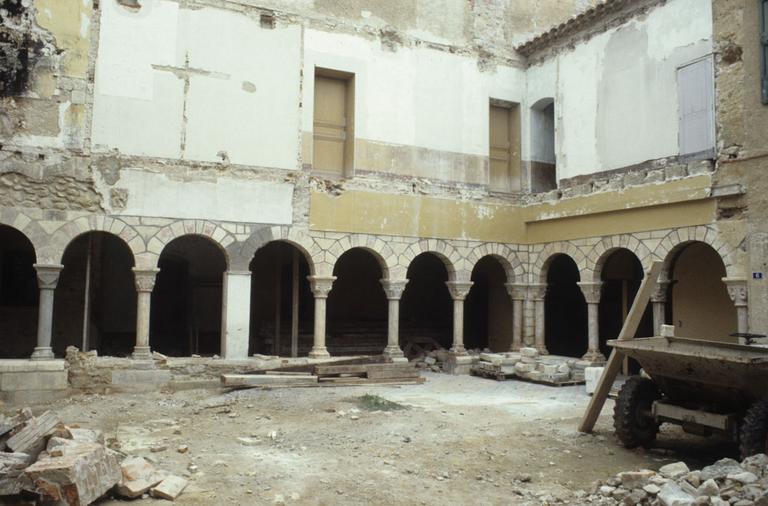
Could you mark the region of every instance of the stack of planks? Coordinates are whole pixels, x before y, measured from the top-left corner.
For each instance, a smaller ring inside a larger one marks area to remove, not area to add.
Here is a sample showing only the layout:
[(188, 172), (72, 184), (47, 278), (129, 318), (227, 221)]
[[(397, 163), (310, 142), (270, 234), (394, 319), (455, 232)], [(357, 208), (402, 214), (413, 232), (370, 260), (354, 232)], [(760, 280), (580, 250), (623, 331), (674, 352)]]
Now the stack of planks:
[(301, 366), (265, 371), (256, 371), (246, 374), (222, 374), (221, 379), (221, 386), (235, 388), (329, 386), (334, 385), (404, 384), (419, 384), (425, 382), (414, 365), (406, 362), (402, 363), (389, 363), (374, 359), (369, 362), (363, 362), (359, 359), (346, 362), (339, 362)]

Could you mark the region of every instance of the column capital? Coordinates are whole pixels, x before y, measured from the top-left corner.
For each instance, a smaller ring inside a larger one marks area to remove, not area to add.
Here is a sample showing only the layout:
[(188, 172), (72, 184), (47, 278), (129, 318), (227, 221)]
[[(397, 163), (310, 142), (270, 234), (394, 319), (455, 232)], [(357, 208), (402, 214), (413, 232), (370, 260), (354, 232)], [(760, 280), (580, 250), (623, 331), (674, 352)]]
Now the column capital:
[(470, 290), (474, 283), (470, 281), (446, 281), (445, 283), (448, 288), (450, 293), (453, 300), (464, 300), (467, 296)]
[(528, 297), (532, 300), (544, 300), (546, 296), (546, 293), (548, 285), (544, 283), (536, 283), (528, 285)]
[(380, 282), (385, 292), (386, 296), (388, 300), (400, 300), (408, 282), (408, 280), (397, 280), (381, 279)]
[(747, 280), (744, 278), (727, 278), (722, 278), (722, 280), (726, 286), (729, 296), (736, 307), (747, 305), (748, 295)]
[(333, 286), (334, 281), (338, 278), (335, 276), (330, 276), (326, 277), (320, 276), (307, 276), (311, 286), (315, 298), (327, 298)]
[(513, 300), (525, 300), (528, 289), (528, 285), (520, 283), (504, 283), (508, 293)]
[(135, 284), (137, 292), (150, 292), (153, 290), (155, 283), (157, 273), (161, 270), (156, 268), (146, 269), (139, 269), (135, 267), (133, 269), (135, 280)]
[(38, 288), (41, 289), (47, 289), (52, 290), (56, 288), (59, 279), (60, 273), (64, 266), (60, 264), (33, 264), (37, 274)]
[(650, 298), (651, 302), (657, 303), (661, 303), (666, 302), (667, 298), (668, 289), (670, 282), (669, 280), (658, 280), (651, 294)]
[(588, 304), (599, 304), (601, 296), (602, 282), (577, 282), (577, 284), (581, 290), (584, 296), (585, 300)]

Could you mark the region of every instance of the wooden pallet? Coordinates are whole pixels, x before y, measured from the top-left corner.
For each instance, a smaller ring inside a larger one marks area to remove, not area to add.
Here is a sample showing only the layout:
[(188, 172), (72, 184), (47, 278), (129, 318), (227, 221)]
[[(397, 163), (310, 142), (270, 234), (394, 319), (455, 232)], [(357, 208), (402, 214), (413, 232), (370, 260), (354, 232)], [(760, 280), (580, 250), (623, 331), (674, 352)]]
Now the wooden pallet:
[(509, 379), (515, 379), (518, 377), (513, 373), (505, 373), (501, 371), (493, 371), (482, 368), (472, 367), (470, 370), (470, 375), (475, 376), (481, 377), (489, 379), (494, 379), (498, 381), (503, 381)]

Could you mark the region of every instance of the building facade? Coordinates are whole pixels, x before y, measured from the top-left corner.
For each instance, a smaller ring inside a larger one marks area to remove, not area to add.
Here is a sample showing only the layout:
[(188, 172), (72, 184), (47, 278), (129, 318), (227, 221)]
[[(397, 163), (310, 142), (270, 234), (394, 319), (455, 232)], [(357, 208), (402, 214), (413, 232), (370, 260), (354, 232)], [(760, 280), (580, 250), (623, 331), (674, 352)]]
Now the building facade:
[(63, 356), (67, 346), (147, 360), (152, 349), (171, 356), (213, 355), (242, 360), (253, 354), (314, 357), (381, 352), (396, 358), (425, 347), (442, 346), (461, 356), (468, 347), (507, 351), (527, 345), (549, 353), (602, 361), (607, 340), (616, 336), (646, 270), (657, 260), (665, 268), (639, 333), (652, 336), (662, 323), (674, 324), (678, 336), (735, 341), (734, 332), (766, 332), (766, 199), (760, 170), (768, 161), (768, 108), (764, 100), (766, 49), (762, 41), (768, 8), (759, 0), (639, 0), (514, 2), (507, 0), (399, 0), (392, 2), (321, 0), (36, 0), (10, 1), (0, 12), (0, 357), (48, 359)]

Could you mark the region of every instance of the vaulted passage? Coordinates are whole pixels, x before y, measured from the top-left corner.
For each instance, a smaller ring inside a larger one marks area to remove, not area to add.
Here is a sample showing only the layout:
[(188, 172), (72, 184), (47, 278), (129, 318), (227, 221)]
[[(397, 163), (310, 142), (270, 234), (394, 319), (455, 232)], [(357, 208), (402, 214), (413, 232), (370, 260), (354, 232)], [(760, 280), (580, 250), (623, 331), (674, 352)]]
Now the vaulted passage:
[(0, 358), (28, 358), (34, 349), (36, 341), (39, 290), (33, 265), (36, 259), (33, 245), (23, 233), (12, 227), (0, 225)]
[(267, 244), (256, 252), (250, 264), (250, 270), (252, 274), (251, 291), (250, 336), (250, 354), (257, 354), (288, 356), (292, 355), (292, 337), (296, 337), (296, 356), (306, 356), (312, 347), (314, 308), (313, 297), (307, 277), (310, 273), (309, 265), (303, 253), (293, 245), (286, 242), (276, 241)]
[[(606, 344), (607, 340), (617, 338), (642, 282), (644, 274), (642, 265), (637, 257), (630, 251), (626, 249), (619, 249), (610, 255), (606, 260), (601, 271), (602, 291), (599, 307), (600, 351), (607, 357), (612, 349)], [(649, 303), (636, 333), (636, 337), (648, 337), (653, 335), (653, 312)]]
[(164, 248), (158, 263), (160, 269), (152, 296), (150, 335), (150, 344), (153, 350), (170, 356), (211, 355), (220, 354), (221, 330), (222, 291), (223, 274), (227, 267), (226, 259), (221, 249), (208, 238), (195, 235), (186, 235), (173, 240)]
[(692, 242), (681, 249), (674, 257), (670, 274), (670, 285), (668, 291), (667, 320), (675, 325), (675, 335), (686, 337), (731, 342), (738, 341), (729, 335), (737, 331), (737, 321), (736, 310), (728, 295), (726, 287), (722, 280), (726, 275), (726, 269), (719, 254), (710, 246), (701, 242)]
[(136, 314), (136, 291), (132, 269), (134, 262), (132, 252), (122, 239), (107, 232), (89, 232), (78, 237), (67, 246), (62, 259), (63, 268), (55, 292), (52, 347), (56, 356), (63, 356), (67, 346), (75, 346), (82, 350), (97, 350), (99, 355), (126, 356), (132, 352), (135, 342)]
[(453, 302), (446, 284), (448, 273), (442, 260), (432, 253), (422, 253), (411, 262), (407, 272), (408, 283), (402, 297), (400, 307), (400, 345), (407, 357), (412, 350), (426, 347), (430, 349), (438, 345), (449, 350), (452, 344)]
[(572, 258), (564, 254), (560, 254), (551, 260), (547, 273), (547, 288), (545, 302), (545, 345), (550, 354), (574, 357), (582, 357), (588, 348), (587, 313), (587, 307), (582, 291), (577, 284), (580, 280), (578, 268)]
[(499, 261), (490, 256), (486, 256), (477, 263), (473, 270), (471, 279), (474, 283), (465, 301), (465, 310), (464, 340), (466, 349), (483, 349), (488, 348), (494, 352), (501, 352), (510, 351), (513, 332), (513, 311), (511, 299), (504, 285), (506, 278), (506, 274)]
[(363, 248), (353, 248), (342, 255), (335, 265), (333, 275), (337, 277), (329, 296), (327, 310), (327, 347), (331, 355), (381, 354), (387, 343), (387, 300), (380, 281), (383, 275), (379, 262), (373, 254)]

